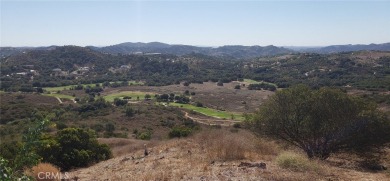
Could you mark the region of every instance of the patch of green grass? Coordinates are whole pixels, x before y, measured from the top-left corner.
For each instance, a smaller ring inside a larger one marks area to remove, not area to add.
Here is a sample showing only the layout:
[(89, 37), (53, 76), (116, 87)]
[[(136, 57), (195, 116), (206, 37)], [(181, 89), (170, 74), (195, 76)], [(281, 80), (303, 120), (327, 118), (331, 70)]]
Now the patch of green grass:
[(243, 83), (244, 82), (250, 84), (254, 84), (261, 83), (255, 80), (249, 79), (244, 79)]
[(290, 152), (282, 152), (276, 159), (276, 164), (282, 168), (291, 170), (295, 171), (304, 172), (309, 170), (314, 171), (318, 171), (320, 170), (320, 166), (314, 161), (310, 160), (306, 157), (302, 155), (296, 153)]
[(139, 82), (135, 81), (128, 81), (128, 84), (131, 85), (144, 85), (144, 82), (141, 82), (137, 81)]
[(153, 99), (154, 97), (155, 93), (146, 92), (130, 91), (122, 91), (124, 92), (115, 93), (104, 96), (104, 98), (106, 101), (113, 102), (115, 98), (122, 98), (126, 96), (132, 97), (131, 98), (131, 100), (137, 100), (137, 98), (138, 96), (140, 100), (142, 100), (144, 99), (146, 94), (148, 94), (152, 96)]
[(67, 86), (53, 87), (48, 87), (42, 88), (45, 90), (51, 92), (55, 92), (64, 90), (68, 90), (73, 87), (77, 85), (69, 85)]
[(187, 104), (174, 103), (170, 103), (169, 105), (179, 107), (197, 112), (205, 115), (222, 119), (232, 119), (232, 114), (234, 120), (244, 120), (244, 118), (242, 114), (229, 112), (225, 111), (221, 111), (209, 108), (203, 107), (198, 107), (193, 105)]
[(67, 99), (72, 100), (75, 98), (69, 95), (60, 94), (54, 93), (50, 93), (52, 94), (41, 94), (45, 96), (57, 97), (63, 99)]
[[(73, 87), (78, 86), (76, 85), (70, 85), (66, 86), (52, 87), (48, 87), (42, 88), (47, 91), (54, 92), (65, 90), (65, 89), (68, 90)], [(128, 84), (131, 85), (144, 85), (144, 83), (143, 82), (129, 81), (128, 80)], [(96, 85), (96, 83), (91, 83), (93, 84), (80, 84), (83, 85), (85, 88), (86, 86), (95, 87)], [(102, 83), (99, 83), (100, 86), (102, 86)], [(119, 84), (122, 81), (118, 81)], [(115, 82), (111, 82), (109, 83), (113, 83)]]
[(276, 88), (277, 86), (277, 85), (273, 83), (262, 81), (260, 82), (255, 80), (249, 79), (244, 79), (244, 81), (243, 82), (247, 84), (258, 84), (263, 83), (275, 86)]

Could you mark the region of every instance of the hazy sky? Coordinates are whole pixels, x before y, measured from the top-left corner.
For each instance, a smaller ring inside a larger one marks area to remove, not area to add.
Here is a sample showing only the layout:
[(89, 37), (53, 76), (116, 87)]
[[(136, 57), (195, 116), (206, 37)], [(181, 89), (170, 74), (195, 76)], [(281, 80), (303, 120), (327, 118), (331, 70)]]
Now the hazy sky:
[(85, 45), (110, 45), (125, 42), (149, 42), (156, 41), (174, 44), (182, 44), (210, 46), (231, 45), (242, 45), (311, 46), (339, 44), (362, 44), (390, 42), (390, 0), (378, 1), (354, 1), (350, 0), (338, 1), (297, 1), (293, 0), (279, 1), (225, 1), (221, 0), (207, 1), (95, 1), (88, 0), (52, 1), (19, 1), (1, 0), (1, 46), (14, 46)]

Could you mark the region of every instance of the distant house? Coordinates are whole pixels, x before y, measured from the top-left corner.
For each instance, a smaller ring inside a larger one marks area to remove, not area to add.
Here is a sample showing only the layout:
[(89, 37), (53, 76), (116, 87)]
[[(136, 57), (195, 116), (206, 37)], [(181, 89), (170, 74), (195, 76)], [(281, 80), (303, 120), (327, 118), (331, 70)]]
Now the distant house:
[(54, 73), (50, 75), (52, 76), (66, 76), (70, 73), (67, 71), (63, 71), (59, 68), (56, 68), (52, 70), (53, 72)]
[(121, 68), (125, 68), (129, 69), (131, 67), (127, 65), (121, 65), (120, 69)]
[(23, 68), (31, 69), (34, 68), (34, 65), (22, 65)]
[(30, 70), (30, 73), (33, 75), (38, 75), (38, 71), (34, 70)]
[(29, 73), (27, 72), (18, 72), (20, 73), (16, 73), (16, 75), (20, 75), (25, 76)]
[(55, 72), (59, 72), (63, 71), (59, 68), (56, 68), (51, 71)]
[(91, 69), (88, 67), (82, 67), (78, 69), (78, 71), (83, 72), (87, 72)]

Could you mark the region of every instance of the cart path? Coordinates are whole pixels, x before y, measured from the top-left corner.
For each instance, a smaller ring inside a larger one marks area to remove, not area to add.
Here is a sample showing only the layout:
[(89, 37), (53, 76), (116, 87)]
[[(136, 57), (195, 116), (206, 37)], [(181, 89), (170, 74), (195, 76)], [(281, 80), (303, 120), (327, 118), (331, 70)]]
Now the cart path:
[(186, 111), (182, 111), (185, 113), (185, 117), (188, 118), (189, 118), (199, 123), (207, 125), (214, 125), (227, 126), (231, 126), (235, 123), (239, 123), (242, 121), (231, 120), (227, 120), (214, 118), (206, 119), (202, 118), (198, 118), (188, 115), (190, 114)]

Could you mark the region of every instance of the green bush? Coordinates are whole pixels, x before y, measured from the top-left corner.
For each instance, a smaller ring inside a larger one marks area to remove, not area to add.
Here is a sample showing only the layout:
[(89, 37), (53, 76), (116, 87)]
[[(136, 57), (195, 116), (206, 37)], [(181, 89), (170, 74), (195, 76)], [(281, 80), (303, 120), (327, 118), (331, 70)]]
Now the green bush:
[(114, 100), (114, 104), (117, 106), (122, 106), (127, 104), (128, 102), (129, 101), (118, 98), (115, 98)]
[(203, 104), (200, 102), (196, 102), (196, 107), (203, 107)]
[(125, 111), (125, 115), (128, 117), (133, 117), (135, 114), (135, 112), (133, 108), (129, 106), (126, 106)]
[(59, 122), (57, 124), (56, 122), (56, 127), (59, 131), (60, 130), (64, 129), (68, 127), (65, 123)]
[(138, 139), (145, 140), (149, 140), (151, 139), (151, 135), (152, 135), (151, 131), (145, 131), (141, 132), (137, 132), (136, 137)]
[(41, 138), (43, 146), (38, 149), (38, 154), (42, 157), (44, 162), (48, 162), (56, 165), (60, 167), (64, 170), (68, 170), (72, 168), (84, 167), (97, 162), (111, 158), (112, 154), (108, 146), (104, 144), (99, 144), (96, 138), (95, 132), (91, 130), (86, 130), (79, 128), (67, 128), (60, 131), (54, 136), (46, 135)]
[(178, 138), (182, 137), (186, 137), (191, 134), (192, 130), (191, 128), (183, 127), (179, 127), (175, 126), (177, 127), (173, 127), (169, 133), (169, 137), (171, 138), (178, 137)]
[(327, 88), (322, 88), (318, 90), (312, 90), (306, 86), (295, 86), (278, 92), (267, 100), (252, 119), (253, 127), (256, 128), (256, 132), (286, 141), (302, 149), (306, 153), (309, 158), (318, 157), (316, 158), (326, 159), (333, 153), (343, 151), (352, 151), (369, 153), (375, 151), (390, 142), (390, 121), (383, 113), (378, 110), (376, 104), (354, 97), (348, 95), (339, 90)]
[(241, 128), (242, 127), (240, 123), (234, 123), (233, 126), (235, 128)]
[(22, 146), (20, 142), (13, 141), (11, 142), (3, 142), (2, 140), (0, 150), (0, 156), (7, 160), (11, 162), (15, 159), (16, 153), (20, 150), (21, 146)]
[[(48, 126), (49, 122), (46, 118), (42, 121), (37, 121), (36, 125), (28, 130), (22, 137), (22, 144), (15, 148), (7, 147), (4, 151), (3, 149), (0, 158), (0, 180), (8, 181), (15, 180), (33, 180), (29, 177), (24, 174), (24, 170), (32, 167), (38, 164), (41, 159), (39, 155), (35, 152), (38, 148), (42, 147), (41, 143), (39, 139), (43, 130)], [(8, 156), (12, 157), (10, 162), (2, 156)], [(9, 151), (13, 151), (12, 156), (5, 154)]]

